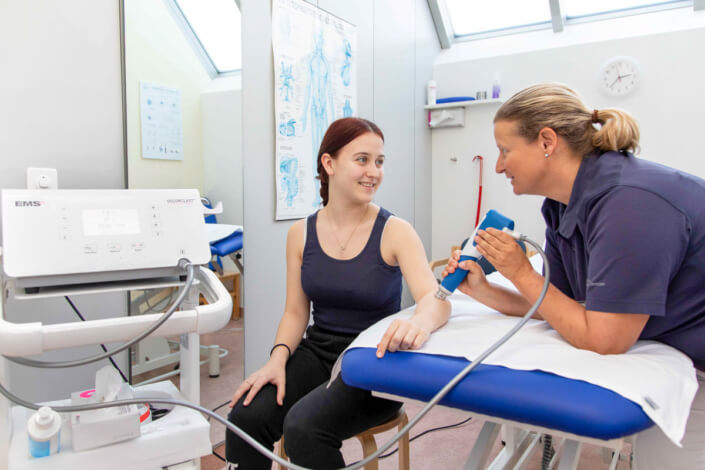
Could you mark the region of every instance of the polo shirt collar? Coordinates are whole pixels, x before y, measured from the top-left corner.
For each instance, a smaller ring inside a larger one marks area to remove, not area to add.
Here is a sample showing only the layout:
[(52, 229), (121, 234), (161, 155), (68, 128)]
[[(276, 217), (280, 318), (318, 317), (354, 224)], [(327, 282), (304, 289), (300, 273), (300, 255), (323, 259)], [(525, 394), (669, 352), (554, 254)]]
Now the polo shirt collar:
[(621, 152), (609, 152), (601, 153), (594, 152), (584, 157), (581, 163), (572, 188), (570, 200), (560, 220), (558, 231), (563, 238), (571, 238), (577, 224), (585, 221), (587, 215), (588, 205), (593, 199), (618, 184), (621, 174), (621, 169), (624, 163), (625, 156), (632, 156)]

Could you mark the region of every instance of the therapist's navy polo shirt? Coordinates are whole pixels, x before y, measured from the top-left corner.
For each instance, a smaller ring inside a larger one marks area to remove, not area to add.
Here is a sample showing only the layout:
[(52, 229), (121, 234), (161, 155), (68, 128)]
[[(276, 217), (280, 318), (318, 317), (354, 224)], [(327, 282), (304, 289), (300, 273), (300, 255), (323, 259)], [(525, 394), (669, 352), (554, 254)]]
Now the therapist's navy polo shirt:
[(705, 180), (658, 164), (637, 158), (626, 152), (606, 152), (585, 157), (579, 169), (568, 206), (550, 199), (545, 200), (542, 211), (546, 224), (546, 252), (551, 270), (551, 283), (571, 298), (581, 302), (590, 310), (615, 313), (639, 313), (651, 315), (639, 339), (655, 340), (673, 346), (692, 358), (698, 369), (705, 370)]

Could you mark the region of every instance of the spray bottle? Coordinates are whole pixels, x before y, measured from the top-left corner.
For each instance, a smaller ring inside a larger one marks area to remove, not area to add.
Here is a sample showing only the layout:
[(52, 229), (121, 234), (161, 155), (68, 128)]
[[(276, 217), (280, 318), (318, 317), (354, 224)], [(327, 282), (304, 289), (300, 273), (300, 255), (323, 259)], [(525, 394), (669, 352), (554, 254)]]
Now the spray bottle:
[(437, 85), (435, 80), (431, 80), (428, 82), (427, 91), (427, 105), (435, 105), (437, 101)]
[(501, 89), (500, 82), (500, 76), (499, 72), (496, 72), (495, 74), (493, 83), (492, 88), (492, 98), (497, 100), (500, 96)]

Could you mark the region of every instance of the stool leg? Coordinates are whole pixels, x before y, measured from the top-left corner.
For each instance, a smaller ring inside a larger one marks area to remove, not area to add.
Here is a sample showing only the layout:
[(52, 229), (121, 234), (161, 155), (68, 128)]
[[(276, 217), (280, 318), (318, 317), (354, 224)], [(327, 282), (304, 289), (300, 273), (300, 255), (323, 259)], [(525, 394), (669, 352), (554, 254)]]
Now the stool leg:
[[(410, 466), (409, 434), (408, 432), (398, 441), (399, 453), (399, 467), (398, 465), (399, 470), (409, 470)], [(398, 426), (399, 431), (408, 424), (408, 418), (405, 412), (401, 421)]]
[[(284, 444), (284, 438), (283, 435), (279, 442), (279, 445), (278, 456), (285, 460), (288, 460), (288, 457), (285, 451)], [(280, 470), (288, 470), (283, 465), (279, 464), (278, 466)]]
[[(377, 450), (376, 441), (373, 434), (364, 433), (364, 434), (356, 436), (360, 442), (362, 446), (363, 454), (363, 458), (369, 456)], [(364, 466), (364, 470), (378, 470), (378, 459), (375, 459), (368, 463)]]
[(233, 280), (233, 292), (232, 296), (233, 300), (233, 309), (232, 318), (236, 320), (240, 318), (240, 295), (241, 291), (240, 284), (240, 274), (236, 273)]

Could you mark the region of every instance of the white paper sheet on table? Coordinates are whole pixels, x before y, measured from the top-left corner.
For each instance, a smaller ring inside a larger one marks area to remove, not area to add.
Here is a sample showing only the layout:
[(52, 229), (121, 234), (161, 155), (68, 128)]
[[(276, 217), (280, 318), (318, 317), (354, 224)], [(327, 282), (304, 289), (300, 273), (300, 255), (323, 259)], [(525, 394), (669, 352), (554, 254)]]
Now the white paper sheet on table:
[(209, 224), (205, 224), (206, 228), (206, 233), (209, 243), (213, 243), (221, 240), (227, 237), (236, 232), (242, 232), (244, 227), (240, 225), (222, 224)]
[[(517, 334), (485, 360), (485, 364), (498, 365), (520, 370), (541, 370), (571, 379), (582, 380), (613, 391), (638, 404), (675, 444), (679, 445), (684, 433), (691, 404), (698, 387), (695, 370), (691, 360), (681, 352), (669, 346), (653, 341), (638, 341), (627, 353), (618, 355), (603, 355), (571, 346), (543, 320), (530, 320)], [(415, 352), (461, 357), (473, 360), (508, 331), (520, 319), (502, 315), (457, 291), (450, 298), (453, 313), (447, 324), (432, 334), (426, 344)], [(375, 347), (393, 319), (411, 317), (415, 306), (384, 319), (362, 332), (348, 348)], [(511, 283), (496, 272), (487, 278), (492, 282), (514, 289)], [(531, 259), (535, 269), (541, 273), (541, 258), (537, 255)], [(340, 359), (333, 373), (337, 376)]]

